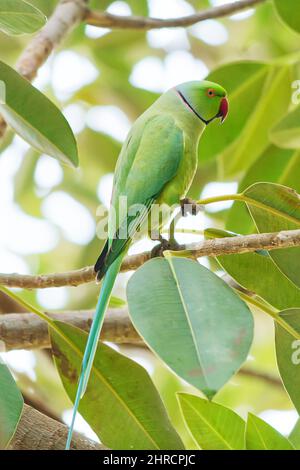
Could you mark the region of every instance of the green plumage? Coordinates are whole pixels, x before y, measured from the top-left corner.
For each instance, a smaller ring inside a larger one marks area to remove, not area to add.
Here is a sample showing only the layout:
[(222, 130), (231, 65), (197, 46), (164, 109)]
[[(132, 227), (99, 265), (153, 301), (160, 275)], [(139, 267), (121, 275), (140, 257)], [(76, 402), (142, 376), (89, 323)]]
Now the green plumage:
[[(75, 404), (72, 423), (70, 429), (66, 449), (70, 446), (75, 417), (80, 399), (86, 389), (106, 309), (114, 283), (124, 256), (137, 229), (141, 227), (147, 232), (146, 222), (154, 203), (172, 206), (186, 196), (197, 168), (197, 150), (199, 139), (207, 124), (216, 117), (226, 117), (228, 104), (224, 102), (226, 91), (218, 85), (210, 82), (194, 82), (184, 83), (170, 90), (164, 94), (143, 114), (135, 121), (123, 146), (116, 166), (111, 204), (111, 210), (108, 227), (109, 235), (105, 246), (95, 266), (98, 279), (104, 278), (94, 319), (85, 351)], [(138, 204), (142, 205), (144, 210), (131, 212), (130, 208)], [(127, 198), (127, 212), (123, 213), (121, 201)], [(157, 227), (150, 227), (157, 230), (166, 220), (157, 223)], [(130, 226), (126, 238), (123, 230)]]

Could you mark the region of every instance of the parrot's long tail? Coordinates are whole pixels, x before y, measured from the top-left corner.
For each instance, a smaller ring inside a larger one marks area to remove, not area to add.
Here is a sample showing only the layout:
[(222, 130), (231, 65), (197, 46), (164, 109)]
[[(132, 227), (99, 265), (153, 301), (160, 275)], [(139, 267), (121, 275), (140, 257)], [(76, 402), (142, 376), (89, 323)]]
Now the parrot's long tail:
[(86, 390), (94, 359), (97, 348), (99, 338), (103, 323), (105, 313), (116, 278), (121, 266), (122, 260), (124, 255), (122, 253), (112, 264), (108, 269), (103, 280), (103, 282), (98, 301), (95, 314), (88, 338), (83, 358), (76, 396), (74, 404), (72, 419), (68, 434), (66, 446), (66, 450), (69, 450), (70, 448), (75, 420), (80, 400), (83, 396)]

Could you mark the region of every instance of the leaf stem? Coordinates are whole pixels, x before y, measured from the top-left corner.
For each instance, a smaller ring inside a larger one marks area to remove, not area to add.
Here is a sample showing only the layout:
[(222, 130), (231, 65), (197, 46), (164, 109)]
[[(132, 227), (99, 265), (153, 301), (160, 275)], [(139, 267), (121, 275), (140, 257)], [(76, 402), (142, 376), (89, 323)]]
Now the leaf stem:
[(277, 216), (284, 218), (287, 220), (300, 226), (300, 221), (299, 219), (281, 211), (261, 202), (251, 198), (242, 193), (234, 194), (216, 196), (208, 198), (198, 200), (196, 203), (200, 205), (207, 205), (213, 203), (221, 202), (226, 201), (240, 201), (254, 206), (261, 209), (265, 210), (270, 213)]
[(276, 322), (285, 330), (296, 339), (300, 339), (300, 334), (283, 319), (280, 315), (280, 311), (274, 308), (263, 303), (257, 299), (248, 295), (247, 294), (236, 289), (234, 289), (242, 299), (246, 302), (251, 304), (267, 314), (272, 317), (275, 322)]
[(221, 202), (226, 201), (231, 201), (235, 200), (239, 201), (243, 201), (243, 194), (241, 194), (237, 193), (239, 194), (235, 194), (223, 195), (215, 196), (198, 200), (197, 202), (196, 200), (196, 204), (203, 205), (207, 205), (213, 203)]

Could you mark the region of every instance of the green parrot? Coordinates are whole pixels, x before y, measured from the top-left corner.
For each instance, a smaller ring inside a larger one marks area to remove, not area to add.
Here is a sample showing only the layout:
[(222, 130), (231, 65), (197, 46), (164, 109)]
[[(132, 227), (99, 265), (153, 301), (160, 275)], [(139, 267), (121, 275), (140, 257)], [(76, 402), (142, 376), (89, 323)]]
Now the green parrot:
[[(219, 85), (208, 81), (193, 81), (178, 85), (161, 95), (134, 123), (122, 147), (116, 166), (108, 227), (108, 239), (95, 265), (95, 272), (98, 280), (103, 280), (94, 318), (85, 349), (74, 407), (72, 420), (65, 449), (70, 448), (75, 419), (80, 400), (86, 390), (106, 310), (114, 284), (123, 259), (135, 234), (147, 220), (154, 204), (172, 206), (185, 197), (191, 185), (197, 168), (198, 154), (197, 149), (200, 138), (207, 124), (218, 118), (223, 122), (228, 112), (228, 103), (225, 90)], [(140, 211), (129, 211), (123, 215), (120, 201), (124, 201), (125, 196), (128, 209), (138, 205)], [(160, 219), (158, 230), (166, 221)]]

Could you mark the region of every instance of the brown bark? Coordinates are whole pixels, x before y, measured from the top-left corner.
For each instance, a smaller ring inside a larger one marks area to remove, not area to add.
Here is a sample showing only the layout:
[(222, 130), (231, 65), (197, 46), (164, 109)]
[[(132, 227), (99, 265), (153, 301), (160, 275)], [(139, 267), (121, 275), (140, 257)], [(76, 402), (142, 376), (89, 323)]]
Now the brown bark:
[[(15, 434), (9, 447), (9, 450), (63, 450), (65, 447), (68, 430), (67, 426), (62, 424), (51, 418), (44, 415), (33, 408), (25, 404), (22, 415)], [(105, 447), (85, 437), (78, 433), (74, 433), (71, 449), (76, 450), (104, 450)]]
[[(22, 314), (8, 314), (0, 316), (0, 342), (2, 342), (2, 350), (31, 349), (46, 348), (50, 348), (50, 342), (47, 324), (33, 313), (26, 313)], [(120, 344), (142, 344), (142, 340), (134, 328), (128, 316), (126, 309), (109, 309), (106, 316), (100, 338), (104, 341), (108, 341)], [(48, 314), (51, 318), (71, 324), (89, 332), (93, 316), (93, 311), (72, 311), (52, 314)]]
[(85, 21), (89, 24), (101, 27), (124, 29), (132, 29), (145, 30), (170, 27), (186, 27), (208, 19), (218, 18), (231, 15), (242, 10), (250, 8), (266, 1), (267, 0), (242, 0), (203, 10), (191, 15), (178, 18), (166, 19), (153, 18), (137, 16), (119, 16), (110, 14), (105, 12), (88, 11)]
[[(294, 230), (260, 234), (212, 239), (186, 245), (176, 246), (173, 249), (178, 251), (179, 256), (181, 250), (185, 251), (184, 256), (195, 259), (205, 256), (210, 256), (214, 257), (223, 255), (249, 253), (259, 250), (272, 250), (300, 246), (300, 230)], [(77, 286), (86, 283), (95, 281), (94, 267), (90, 266), (77, 270), (68, 272), (39, 275), (0, 274), (0, 285), (11, 287), (19, 287), (29, 289), (68, 286)], [(147, 261), (151, 259), (151, 251), (125, 257), (120, 271), (124, 272), (136, 269)]]

